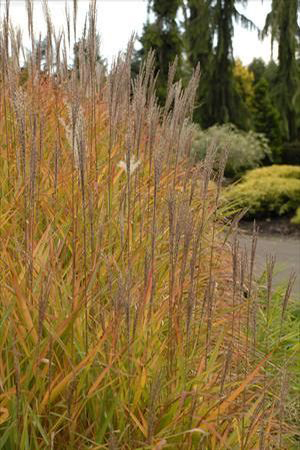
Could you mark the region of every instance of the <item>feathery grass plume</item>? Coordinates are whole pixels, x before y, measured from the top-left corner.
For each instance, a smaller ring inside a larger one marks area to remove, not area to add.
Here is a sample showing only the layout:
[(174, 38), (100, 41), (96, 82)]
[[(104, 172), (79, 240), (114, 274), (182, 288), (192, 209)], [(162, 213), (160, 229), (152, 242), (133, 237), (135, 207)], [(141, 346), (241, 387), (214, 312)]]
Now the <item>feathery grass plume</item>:
[(134, 117), (134, 125), (135, 135), (134, 144), (134, 148), (137, 153), (137, 157), (139, 157), (140, 150), (140, 146), (142, 134), (142, 127), (144, 123), (145, 117), (146, 95), (147, 84), (147, 80), (145, 80), (146, 74), (146, 67), (144, 63), (136, 79), (132, 81), (132, 92), (133, 90), (132, 106)]
[(22, 88), (14, 88), (12, 100), (16, 116), (16, 123), (18, 131), (18, 135), (20, 147), (20, 156), (16, 154), (17, 163), (17, 167), (20, 168), (21, 174), (23, 178), (24, 183), (26, 183), (26, 120), (27, 98), (26, 94)]
[(97, 46), (96, 25), (97, 27), (96, 21), (97, 15), (96, 0), (92, 0), (89, 5), (88, 18), (88, 34), (87, 39), (88, 55), (88, 59), (90, 70), (90, 75), (91, 77), (90, 82), (91, 86), (93, 82), (92, 76), (93, 77), (95, 73), (95, 68), (97, 57)]
[(36, 48), (35, 62), (36, 68), (38, 73), (40, 73), (42, 69), (41, 65), (42, 57), (42, 38), (41, 33), (39, 33), (39, 37), (38, 42)]
[(63, 34), (62, 32), (59, 32), (57, 35), (54, 31), (53, 35), (55, 46), (55, 65), (56, 75), (58, 78), (58, 82), (61, 76), (61, 46)]
[[(203, 213), (206, 206), (206, 204), (208, 189), (209, 182), (212, 174), (214, 164), (216, 156), (217, 149), (215, 144), (211, 144), (207, 150), (207, 151), (203, 166), (202, 187), (201, 198), (202, 196)], [(204, 219), (204, 213), (203, 215), (203, 221)]]
[(193, 217), (191, 213), (187, 207), (186, 213), (184, 218), (183, 229), (184, 240), (183, 249), (182, 259), (179, 278), (180, 292), (178, 300), (178, 315), (180, 314), (182, 306), (183, 297), (184, 285), (186, 274), (186, 270), (188, 258), (194, 230), (194, 226)]
[[(216, 148), (213, 143), (207, 150), (207, 151), (203, 166), (203, 170), (201, 184), (201, 217), (197, 232), (196, 243), (194, 254), (194, 265), (195, 267), (197, 255), (198, 257), (198, 269), (197, 278), (199, 278), (201, 263), (202, 251), (203, 245), (202, 238), (206, 220), (207, 220), (208, 210), (207, 204), (208, 190), (210, 178), (212, 174), (213, 168), (214, 163), (216, 155)], [(211, 279), (211, 269), (209, 272), (209, 279)]]
[(28, 33), (30, 38), (33, 39), (33, 5), (32, 0), (26, 0), (27, 17), (28, 21)]
[(280, 323), (280, 327), (279, 340), (281, 337), (282, 333), (282, 329), (284, 321), (286, 311), (289, 299), (290, 299), (291, 293), (296, 280), (296, 273), (294, 272), (293, 271), (290, 275), (286, 289), (284, 297), (282, 304), (281, 314)]
[(123, 121), (122, 125), (120, 120), (124, 121), (124, 116), (127, 123), (128, 115), (129, 96), (128, 85), (128, 68), (131, 57), (133, 45), (132, 40), (128, 45), (128, 53), (130, 54), (125, 57), (119, 54), (118, 58), (114, 62), (108, 78), (108, 87), (107, 98), (109, 110), (109, 132), (108, 155), (108, 174), (107, 178), (108, 188), (108, 196), (107, 207), (108, 217), (111, 217), (112, 185), (112, 156), (113, 146), (115, 145), (116, 137), (116, 131), (121, 127), (126, 126)]
[(224, 248), (228, 240), (229, 236), (231, 236), (233, 232), (233, 230), (237, 229), (239, 223), (245, 215), (247, 213), (247, 209), (246, 208), (244, 209), (233, 216), (233, 220), (231, 217), (229, 224), (230, 225), (225, 228), (227, 228), (225, 236), (223, 242), (223, 248)]
[(30, 58), (28, 62), (28, 67), (32, 82), (34, 82), (35, 72), (35, 54), (36, 56), (35, 47), (35, 39), (33, 23), (33, 0), (26, 0), (26, 5), (28, 24), (28, 33), (29, 37), (31, 40), (31, 51)]
[(6, 60), (8, 60), (9, 50), (9, 32), (10, 12), (10, 0), (6, 0), (5, 3), (5, 12), (2, 23), (3, 31), (2, 36), (3, 34), (3, 52), (5, 56), (6, 54)]
[(48, 0), (43, 0), (43, 11), (47, 27), (47, 32), (46, 37), (47, 41), (46, 52), (46, 70), (49, 73), (53, 72), (52, 71), (52, 65), (54, 57), (53, 46), (53, 39), (55, 39), (51, 18), (48, 6)]
[(10, 26), (9, 33), (10, 37), (11, 51), (11, 63), (14, 67), (14, 71), (18, 73), (20, 70), (21, 65), (20, 64), (20, 55), (22, 44), (22, 36), (21, 29)]
[[(246, 335), (246, 355), (248, 355), (249, 345), (250, 345), (249, 340), (250, 332), (253, 337), (253, 343), (252, 348), (253, 358), (255, 358), (256, 348), (256, 334), (257, 330), (256, 323), (257, 305), (256, 298), (256, 293), (253, 288), (254, 280), (254, 266), (257, 246), (258, 234), (258, 230), (255, 221), (253, 223), (253, 227), (251, 245), (250, 258), (248, 290), (247, 314)], [(252, 327), (250, 326), (252, 321)]]
[[(224, 148), (221, 154), (219, 162), (219, 167), (217, 177), (217, 187), (215, 197), (215, 202), (213, 214), (214, 214), (214, 218), (212, 226), (211, 241), (210, 250), (209, 273), (209, 283), (211, 283), (213, 274), (212, 275), (214, 256), (215, 241), (216, 233), (217, 217), (217, 213), (219, 206), (219, 202), (223, 177), (227, 159), (228, 155), (228, 149)], [(233, 262), (233, 297), (235, 294), (235, 262)]]
[(85, 170), (86, 160), (86, 150), (85, 121), (83, 112), (82, 108), (79, 103), (79, 99), (78, 97), (73, 100), (71, 104), (67, 102), (66, 107), (70, 124), (68, 126), (62, 118), (60, 121), (63, 126), (65, 130), (67, 139), (69, 144), (73, 151), (74, 165), (75, 169), (79, 170), (81, 181), (81, 186), (83, 190), (83, 182)]
[(62, 36), (63, 36), (62, 55), (62, 62), (60, 76), (60, 83), (61, 85), (63, 81), (67, 80), (69, 76), (68, 67), (68, 53), (66, 43), (65, 33), (63, 31)]
[(70, 51), (71, 33), (71, 28), (70, 11), (68, 6), (68, 2), (69, 1), (65, 0), (65, 15), (66, 21), (67, 33), (67, 37), (69, 49)]
[[(133, 125), (132, 125), (134, 132), (133, 149), (139, 159), (141, 156), (141, 142), (143, 134), (143, 129), (145, 125), (146, 115), (146, 96), (151, 67), (149, 67), (149, 62), (151, 65), (151, 59), (147, 58), (146, 62), (142, 64), (138, 75), (135, 80), (132, 80), (132, 91), (131, 110), (131, 114), (133, 117)], [(140, 209), (141, 207), (141, 177), (139, 171), (137, 171), (134, 178), (133, 197), (133, 204), (132, 211), (133, 209), (132, 219), (134, 223), (135, 217), (137, 201)], [(141, 238), (141, 226), (140, 228), (140, 240)]]
[(91, 255), (94, 255), (95, 251), (95, 231), (94, 212), (94, 194), (92, 190), (89, 190), (88, 195), (88, 207), (89, 211), (90, 227), (90, 249)]
[(60, 151), (58, 142), (55, 143), (54, 162), (54, 197), (57, 198), (58, 184), (58, 177), (60, 158)]
[(274, 270), (276, 259), (273, 255), (268, 255), (266, 259), (266, 263), (267, 281), (267, 302), (266, 306), (267, 318), (267, 327), (269, 323), (270, 306), (270, 303), (272, 295), (272, 290), (273, 278)]
[(207, 293), (207, 325), (206, 329), (205, 350), (205, 367), (207, 370), (208, 359), (210, 355), (211, 349), (211, 332), (212, 326), (213, 310), (213, 306), (215, 291), (216, 283), (214, 279), (210, 279), (209, 281)]
[(73, 0), (73, 26), (74, 40), (76, 43), (77, 39), (77, 20), (78, 6), (78, 2), (77, 0)]
[(170, 111), (173, 101), (175, 92), (174, 91), (174, 84), (173, 84), (178, 64), (178, 57), (176, 56), (172, 64), (170, 64), (168, 74), (167, 94), (166, 101), (164, 107), (164, 121), (166, 120), (167, 116)]
[(255, 258), (257, 246), (257, 243), (258, 229), (257, 229), (255, 221), (254, 220), (253, 225), (252, 241), (251, 246), (250, 265), (249, 284), (249, 296), (251, 296), (253, 283), (254, 267)]
[[(195, 319), (197, 307), (196, 301), (197, 295), (197, 284), (196, 280), (198, 280), (197, 273), (197, 264), (198, 266), (198, 274), (200, 270), (200, 260), (201, 246), (200, 242), (202, 238), (202, 226), (198, 224), (195, 230), (191, 247), (191, 254), (189, 264), (190, 271), (189, 272), (189, 284), (187, 304), (187, 320), (186, 324), (187, 340), (187, 353), (189, 350), (189, 340), (193, 323), (193, 319)], [(206, 305), (206, 301), (210, 293), (205, 290), (203, 304), (203, 312)], [(211, 273), (209, 273), (207, 281), (207, 290), (211, 284), (212, 280)], [(200, 323), (199, 327), (201, 326), (202, 318), (203, 314), (201, 314)]]

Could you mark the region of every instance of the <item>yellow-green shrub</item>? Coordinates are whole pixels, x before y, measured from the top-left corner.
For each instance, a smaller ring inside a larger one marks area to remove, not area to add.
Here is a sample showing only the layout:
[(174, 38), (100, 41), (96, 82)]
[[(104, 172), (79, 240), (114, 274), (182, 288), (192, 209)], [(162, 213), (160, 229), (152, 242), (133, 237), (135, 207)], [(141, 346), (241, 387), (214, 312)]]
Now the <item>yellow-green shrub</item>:
[(296, 211), (296, 212), (295, 216), (291, 219), (291, 223), (298, 225), (300, 225), (300, 207), (298, 207)]
[(260, 168), (250, 171), (245, 175), (245, 179), (255, 179), (263, 177), (268, 177), (293, 178), (300, 179), (300, 166), (282, 165), (274, 165)]
[(268, 215), (278, 216), (294, 212), (300, 204), (300, 167), (296, 166), (279, 166), (275, 165), (269, 167), (261, 168), (250, 171), (243, 177), (241, 182), (228, 188), (225, 194), (225, 200), (233, 202), (237, 206), (243, 208), (248, 208), (248, 216), (252, 216), (262, 217)]

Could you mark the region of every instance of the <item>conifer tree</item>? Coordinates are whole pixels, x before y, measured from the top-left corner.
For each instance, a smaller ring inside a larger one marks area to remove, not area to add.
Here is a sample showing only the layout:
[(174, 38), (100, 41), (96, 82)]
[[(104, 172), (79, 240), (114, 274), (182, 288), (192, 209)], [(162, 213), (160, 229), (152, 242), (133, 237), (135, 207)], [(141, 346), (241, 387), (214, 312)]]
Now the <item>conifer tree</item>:
[(261, 78), (266, 76), (265, 75), (266, 69), (266, 65), (263, 59), (261, 58), (254, 58), (250, 64), (249, 63), (248, 69), (253, 73), (254, 79), (254, 84), (255, 84), (260, 81)]
[(254, 128), (256, 132), (263, 133), (268, 138), (270, 146), (272, 150), (273, 162), (280, 162), (280, 158), (282, 139), (280, 124), (280, 115), (278, 111), (271, 101), (269, 84), (263, 76), (254, 86), (253, 111), (253, 116)]
[(272, 44), (275, 39), (278, 41), (278, 54), (279, 66), (277, 80), (277, 86), (278, 102), (281, 113), (285, 131), (286, 139), (293, 142), (297, 137), (296, 112), (296, 102), (299, 101), (300, 78), (299, 69), (296, 58), (297, 49), (299, 45), (299, 27), (297, 21), (297, 15), (300, 8), (300, 4), (299, 0), (272, 0), (272, 10), (267, 16), (264, 32), (264, 36), (271, 28), (272, 40)]
[[(231, 122), (242, 128), (247, 128), (245, 105), (241, 99), (234, 80), (233, 69), (234, 64), (232, 42), (234, 31), (234, 21), (239, 22), (245, 27), (256, 28), (254, 24), (238, 11), (237, 6), (239, 2), (244, 4), (248, 1), (234, 0), (188, 0), (184, 2), (186, 13), (186, 36), (188, 43), (190, 61), (194, 66), (196, 59), (200, 61), (202, 73), (201, 83), (204, 75), (205, 84), (205, 94), (200, 97), (201, 124), (206, 127), (218, 123)], [(214, 39), (216, 39), (216, 45), (213, 49)]]
[(178, 26), (176, 20), (178, 9), (182, 0), (149, 0), (149, 9), (154, 13), (155, 19), (152, 23), (149, 21), (144, 25), (143, 32), (140, 41), (142, 45), (142, 49), (138, 53), (138, 58), (144, 58), (147, 53), (152, 49), (156, 51), (156, 69), (158, 70), (157, 91), (159, 100), (163, 102), (166, 95), (169, 67), (177, 56), (178, 62), (177, 78), (181, 75), (180, 71), (182, 60), (182, 56), (183, 44)]
[(191, 67), (195, 67), (200, 62), (201, 78), (199, 87), (198, 100), (195, 110), (194, 119), (199, 122), (204, 126), (208, 124), (207, 115), (202, 112), (208, 109), (210, 100), (209, 95), (213, 54), (213, 9), (211, 0), (188, 0), (183, 4), (185, 32), (184, 35), (189, 60)]

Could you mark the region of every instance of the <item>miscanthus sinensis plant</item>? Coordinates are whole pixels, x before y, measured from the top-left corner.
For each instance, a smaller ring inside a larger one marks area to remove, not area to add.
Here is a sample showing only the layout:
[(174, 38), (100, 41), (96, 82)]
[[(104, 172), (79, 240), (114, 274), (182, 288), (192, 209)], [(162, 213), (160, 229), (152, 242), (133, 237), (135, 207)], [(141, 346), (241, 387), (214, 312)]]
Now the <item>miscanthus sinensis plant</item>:
[[(212, 178), (216, 149), (213, 142), (202, 165), (190, 165), (190, 155), (194, 129), (191, 118), (199, 76), (198, 67), (185, 88), (174, 80), (176, 61), (170, 69), (168, 93), (165, 108), (159, 107), (155, 94), (154, 54), (150, 53), (135, 80), (131, 76), (132, 39), (125, 54), (120, 54), (107, 76), (100, 70), (95, 57), (96, 39), (96, 3), (91, 1), (84, 37), (89, 46), (78, 51), (78, 66), (75, 71), (68, 68), (70, 35), (76, 36), (77, 2), (66, 4), (66, 31), (55, 32), (46, 2), (44, 8), (47, 30), (46, 63), (41, 71), (41, 42), (36, 39), (33, 24), (34, 1), (27, 0), (28, 30), (33, 45), (25, 69), (21, 70), (22, 39), (9, 22), (9, 2), (4, 12), (0, 38), (0, 136), (1, 204), (0, 227), (0, 448), (35, 449), (105, 448), (109, 449), (218, 448), (256, 448), (265, 442), (272, 447), (288, 448), (293, 441), (294, 422), (290, 421), (285, 396), (278, 403), (279, 393), (287, 390), (285, 381), (281, 391), (272, 379), (278, 374), (284, 381), (289, 368), (271, 365), (272, 343), (257, 351), (255, 314), (260, 307), (253, 278), (256, 234), (253, 238), (253, 251), (249, 257), (239, 251), (237, 242), (230, 248), (221, 234), (224, 210), (218, 207), (226, 155), (223, 151), (214, 184)], [(238, 215), (229, 229), (235, 229)], [(283, 302), (287, 309), (288, 295)]]

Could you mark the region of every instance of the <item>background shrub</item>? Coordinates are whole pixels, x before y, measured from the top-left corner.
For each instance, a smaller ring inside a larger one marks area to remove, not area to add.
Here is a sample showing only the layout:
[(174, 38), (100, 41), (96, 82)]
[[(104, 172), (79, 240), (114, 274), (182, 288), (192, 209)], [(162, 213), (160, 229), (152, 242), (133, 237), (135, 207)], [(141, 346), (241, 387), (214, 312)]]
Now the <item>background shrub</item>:
[(291, 178), (300, 179), (300, 166), (278, 165), (274, 165), (267, 167), (263, 167), (249, 172), (245, 175), (244, 179), (255, 179), (263, 177), (268, 177)]
[(282, 162), (286, 164), (293, 164), (300, 165), (300, 141), (298, 140), (299, 141), (289, 142), (291, 143), (286, 143), (283, 145), (282, 158)]
[(193, 151), (194, 155), (197, 160), (201, 160), (205, 157), (207, 149), (211, 144), (216, 143), (219, 155), (224, 147), (228, 147), (229, 154), (225, 170), (225, 176), (232, 178), (239, 178), (245, 171), (259, 167), (264, 159), (268, 157), (271, 161), (272, 157), (267, 138), (262, 134), (251, 131), (245, 132), (238, 130), (233, 124), (227, 124), (223, 125), (216, 125), (211, 127), (206, 130), (202, 130), (198, 131), (194, 142)]
[(233, 202), (235, 206), (243, 208), (245, 207), (249, 208), (248, 213), (248, 217), (278, 216), (296, 211), (300, 203), (300, 167), (296, 166), (281, 166), (273, 165), (273, 166), (255, 169), (247, 173), (242, 179), (241, 183), (235, 185), (230, 187), (226, 190), (225, 197), (226, 201)]
[(298, 207), (296, 211), (296, 212), (295, 216), (291, 219), (291, 223), (298, 225), (300, 225), (300, 207)]

